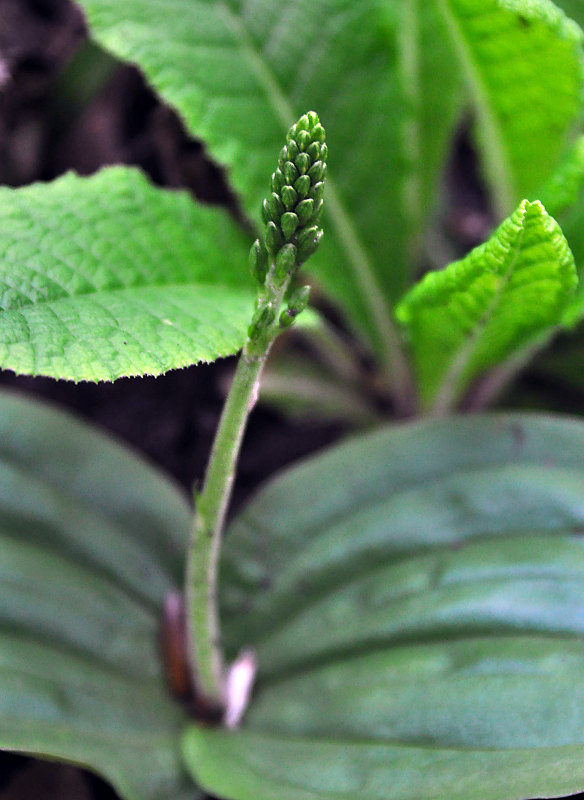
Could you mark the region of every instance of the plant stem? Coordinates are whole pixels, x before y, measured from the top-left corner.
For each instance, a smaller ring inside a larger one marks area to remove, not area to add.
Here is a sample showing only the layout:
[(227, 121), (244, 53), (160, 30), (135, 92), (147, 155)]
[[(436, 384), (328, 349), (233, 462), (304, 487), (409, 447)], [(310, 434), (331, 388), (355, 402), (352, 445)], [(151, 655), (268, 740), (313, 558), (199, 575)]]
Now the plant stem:
[(187, 563), (186, 591), (189, 625), (189, 646), (191, 666), (194, 672), (196, 688), (207, 706), (218, 709), (223, 707), (223, 676), (224, 670), (218, 612), (218, 565), (223, 527), (235, 477), (236, 466), (248, 418), (257, 398), (260, 377), (269, 349), (269, 345), (262, 353), (249, 355), (245, 347), (240, 357), (229, 394), (221, 416), (205, 478), (204, 488), (196, 503), (197, 507)]
[[(223, 711), (225, 706), (224, 687), (225, 674), (218, 605), (218, 574), (222, 535), (227, 511), (233, 488), (237, 463), (248, 418), (258, 398), (261, 375), (272, 344), (280, 331), (277, 319), (258, 340), (248, 338), (242, 350), (215, 437), (202, 491), (196, 499), (196, 512), (187, 560), (185, 596), (187, 607), (187, 624), (189, 656), (195, 691), (199, 700), (211, 713)], [(279, 285), (274, 285), (271, 271), (266, 284), (273, 308), (279, 310), (290, 281), (289, 276)]]

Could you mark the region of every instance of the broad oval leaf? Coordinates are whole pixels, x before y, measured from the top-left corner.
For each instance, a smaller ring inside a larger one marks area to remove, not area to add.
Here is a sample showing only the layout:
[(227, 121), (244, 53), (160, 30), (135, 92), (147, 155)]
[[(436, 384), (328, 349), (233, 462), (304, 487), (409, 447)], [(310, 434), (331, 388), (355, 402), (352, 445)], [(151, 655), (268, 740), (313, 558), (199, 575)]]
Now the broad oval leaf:
[(182, 766), (177, 739), (187, 717), (167, 693), (161, 668), (158, 640), (162, 605), (165, 594), (179, 584), (191, 513), (183, 495), (166, 479), (127, 450), (68, 415), (4, 391), (0, 395), (0, 747), (45, 757), (75, 762), (104, 776), (125, 800), (195, 799), (197, 792)]
[(430, 0), (426, 3), (337, 0), (270, 0), (206, 2), (202, 0), (132, 0), (121, 5), (115, 0), (81, 0), (93, 36), (109, 51), (140, 66), (151, 83), (182, 116), (190, 132), (206, 141), (211, 154), (225, 167), (250, 216), (257, 216), (284, 132), (299, 115), (310, 108), (317, 110), (325, 125), (330, 146), (330, 170), (325, 207), (326, 238), (314, 264), (324, 284), (374, 346), (381, 358), (393, 363), (391, 308), (410, 284), (426, 214), (434, 206), (435, 192), (456, 121), (469, 103), (479, 112), (479, 135), (502, 216), (544, 179), (556, 162), (579, 110), (583, 77), (580, 31), (548, 0)]
[(500, 226), (486, 243), (476, 248), (463, 259), (440, 271), (430, 273), (408, 293), (397, 308), (397, 316), (405, 327), (411, 345), (421, 399), (424, 406), (433, 405), (438, 412), (449, 409), (471, 382), (487, 370), (500, 364), (530, 346), (544, 342), (561, 324), (574, 299), (577, 277), (573, 257), (558, 225), (539, 202), (523, 201), (515, 213)]
[(18, 189), (0, 188), (0, 366), (21, 373), (76, 380), (113, 380), (122, 376), (154, 374), (235, 353), (243, 344), (254, 298), (247, 268), (247, 239), (221, 211), (196, 206), (184, 192), (166, 191), (153, 187), (139, 171), (115, 166), (87, 179), (71, 173), (48, 185), (38, 184)]
[(222, 578), (224, 633), (232, 654), (245, 645), (256, 647), (260, 669), (257, 689), (241, 733), (190, 729), (184, 740), (185, 757), (203, 787), (226, 800), (359, 797), (365, 800), (516, 800), (573, 793), (584, 788), (584, 538), (584, 424), (575, 420), (529, 415), (494, 415), (431, 421), (377, 431), (337, 447), (272, 481), (233, 523), (227, 538)]

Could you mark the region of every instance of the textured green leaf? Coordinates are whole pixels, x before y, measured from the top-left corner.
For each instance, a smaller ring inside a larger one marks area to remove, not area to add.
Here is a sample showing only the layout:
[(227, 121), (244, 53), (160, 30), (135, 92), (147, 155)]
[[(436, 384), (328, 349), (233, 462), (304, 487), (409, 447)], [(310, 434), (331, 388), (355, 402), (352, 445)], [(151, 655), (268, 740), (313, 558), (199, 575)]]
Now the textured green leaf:
[(574, 420), (522, 415), (495, 415), (427, 422), (379, 431), (344, 444), (284, 474), (263, 490), (230, 527), (223, 567), (224, 633), (231, 652), (246, 644), (256, 647), (260, 669), (258, 685), (241, 734), (190, 729), (185, 741), (185, 756), (204, 788), (227, 800), (358, 797), (367, 800), (512, 800), (574, 793), (584, 787), (584, 617), (583, 467), (584, 425)]
[(583, 96), (584, 64), (582, 57), (582, 31), (549, 0), (438, 0), (448, 24), (478, 117), (477, 135), (493, 193), (501, 216), (509, 213), (520, 198), (529, 194), (544, 181), (556, 165), (566, 143), (566, 134), (579, 116)]
[(190, 132), (204, 139), (212, 155), (229, 170), (229, 176), (248, 214), (256, 218), (286, 130), (298, 115), (314, 107), (326, 126), (330, 152), (324, 242), (314, 264), (331, 292), (378, 345), (390, 326), (388, 300), (395, 300), (406, 289), (422, 221), (430, 207), (450, 135), (462, 104), (458, 75), (449, 67), (452, 58), (444, 21), (433, 5), (420, 14), (412, 2), (380, 3), (376, 0), (355, 3), (350, 0), (257, 0), (253, 2), (205, 2), (201, 0), (176, 0), (162, 4), (156, 0), (133, 0), (122, 7), (116, 0), (82, 0), (94, 37), (119, 57), (138, 63), (154, 87), (181, 114)]
[(125, 800), (158, 800), (163, 797), (193, 800), (196, 792), (181, 765), (177, 739), (186, 717), (169, 697), (161, 672), (158, 639), (163, 596), (179, 582), (191, 515), (183, 497), (169, 482), (129, 452), (67, 415), (12, 394), (0, 394), (0, 747), (78, 763), (103, 775)]
[(391, 335), (389, 309), (410, 283), (415, 252), (457, 117), (469, 97), (478, 112), (479, 134), (500, 208), (505, 214), (546, 176), (555, 163), (578, 109), (582, 79), (580, 34), (548, 0), (432, 0), (426, 3), (337, 0), (270, 0), (206, 2), (202, 0), (132, 0), (121, 7), (117, 0), (82, 0), (95, 39), (118, 56), (137, 63), (160, 94), (180, 112), (190, 132), (205, 139), (213, 156), (225, 167), (249, 214), (256, 216), (285, 130), (307, 108), (316, 108), (326, 127), (330, 146), (330, 177), (325, 221), (326, 239), (314, 263), (324, 283), (382, 354)]
[(160, 374), (168, 370), (232, 354), (242, 345), (252, 306), (250, 281), (247, 271), (247, 241), (232, 222), (219, 211), (197, 207), (184, 192), (163, 191), (150, 185), (138, 171), (118, 167), (108, 169), (88, 179), (69, 174), (51, 184), (0, 190), (0, 365), (16, 372), (77, 380), (111, 380), (126, 375)]
[(560, 324), (574, 297), (577, 281), (573, 257), (558, 225), (539, 202), (523, 201), (515, 213), (500, 226), (486, 243), (478, 247), (462, 260), (454, 263), (442, 271), (430, 273), (410, 291), (397, 308), (397, 315), (409, 335), (422, 403), (427, 406), (433, 402), (441, 410), (448, 409), (473, 379), (529, 346), (544, 341)]

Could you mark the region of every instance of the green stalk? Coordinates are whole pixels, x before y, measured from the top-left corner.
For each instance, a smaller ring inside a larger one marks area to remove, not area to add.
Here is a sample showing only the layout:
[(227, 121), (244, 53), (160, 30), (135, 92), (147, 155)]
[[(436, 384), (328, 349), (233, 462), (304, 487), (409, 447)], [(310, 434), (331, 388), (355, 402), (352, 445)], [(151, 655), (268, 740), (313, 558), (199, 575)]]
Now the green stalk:
[(191, 664), (194, 668), (197, 691), (211, 709), (222, 709), (224, 705), (223, 688), (224, 667), (220, 637), (217, 596), (218, 582), (218, 565), (223, 527), (235, 477), (236, 466), (248, 418), (258, 393), (260, 377), (267, 355), (267, 349), (264, 354), (248, 358), (244, 351), (239, 360), (227, 401), (223, 410), (213, 447), (202, 493), (198, 499), (193, 532), (187, 562), (187, 606), (190, 611), (190, 652)]
[[(190, 660), (194, 673), (195, 686), (202, 702), (209, 711), (221, 711), (225, 705), (223, 686), (224, 668), (218, 609), (218, 568), (225, 518), (232, 492), (239, 454), (248, 419), (258, 397), (261, 375), (276, 331), (273, 338), (263, 344), (259, 352), (251, 339), (247, 340), (239, 359), (232, 383), (220, 420), (207, 469), (203, 490), (197, 499), (194, 526), (187, 562), (187, 607), (190, 611), (190, 634), (189, 638)], [(279, 309), (282, 299), (273, 298)]]
[(230, 703), (225, 694), (225, 671), (218, 608), (218, 572), (223, 528), (232, 491), (238, 458), (248, 418), (258, 396), (261, 374), (273, 341), (283, 328), (289, 327), (307, 305), (309, 289), (305, 286), (289, 296), (287, 309), (280, 312), (290, 284), (302, 263), (317, 249), (322, 233), (318, 225), (322, 204), (327, 151), (324, 131), (315, 112), (308, 112), (290, 129), (275, 172), (272, 176), (272, 193), (264, 203), (262, 212), (265, 225), (263, 241), (256, 240), (250, 252), (250, 268), (258, 286), (258, 297), (254, 314), (216, 434), (201, 494), (196, 499), (196, 512), (187, 560), (185, 591), (187, 614), (188, 644), (193, 686), (198, 704), (210, 717), (222, 716)]

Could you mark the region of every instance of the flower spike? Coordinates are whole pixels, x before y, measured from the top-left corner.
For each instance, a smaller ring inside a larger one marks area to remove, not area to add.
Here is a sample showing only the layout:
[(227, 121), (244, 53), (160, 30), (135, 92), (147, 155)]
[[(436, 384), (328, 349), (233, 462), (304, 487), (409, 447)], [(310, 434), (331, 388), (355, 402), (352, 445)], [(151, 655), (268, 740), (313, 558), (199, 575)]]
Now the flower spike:
[(319, 222), (323, 202), (322, 198), (327, 167), (326, 162), (328, 151), (325, 141), (325, 131), (316, 113), (311, 111), (302, 116), (288, 131), (285, 145), (280, 152), (277, 168), (272, 175), (270, 184), (272, 192), (264, 201), (262, 208), (264, 227), (262, 238), (255, 241), (250, 254), (250, 270), (261, 288), (268, 280), (276, 287), (284, 280), (293, 276), (303, 262), (315, 252), (323, 235)]

